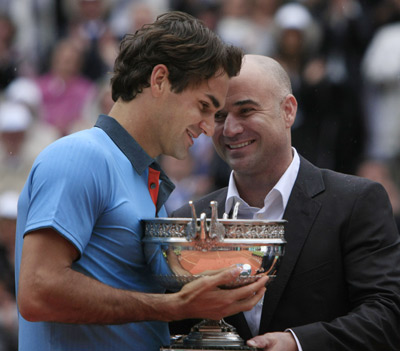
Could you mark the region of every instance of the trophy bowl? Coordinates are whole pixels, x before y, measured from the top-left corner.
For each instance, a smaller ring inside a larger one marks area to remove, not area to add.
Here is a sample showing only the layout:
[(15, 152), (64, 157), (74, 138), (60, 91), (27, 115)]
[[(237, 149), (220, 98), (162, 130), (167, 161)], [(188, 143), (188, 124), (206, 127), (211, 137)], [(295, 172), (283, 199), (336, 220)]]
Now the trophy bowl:
[[(284, 220), (237, 220), (238, 204), (236, 204), (231, 219), (225, 215), (222, 219), (217, 219), (217, 202), (211, 202), (211, 218), (207, 218), (203, 212), (198, 219), (193, 204), (190, 200), (189, 204), (192, 210), (192, 218), (157, 218), (143, 219), (145, 233), (143, 238), (145, 255), (148, 263), (151, 267), (154, 279), (167, 290), (174, 291), (180, 290), (184, 284), (188, 283), (205, 275), (211, 275), (234, 265), (241, 267), (241, 273), (235, 281), (219, 288), (232, 289), (249, 284), (266, 275), (270, 277), (269, 283), (275, 276), (281, 259), (284, 254), (285, 241), (284, 234)], [(183, 344), (173, 350), (180, 350), (198, 349), (202, 347), (216, 349), (230, 347), (244, 349), (244, 342), (235, 332), (235, 328), (222, 321), (205, 320), (193, 327), (190, 334), (177, 343)]]

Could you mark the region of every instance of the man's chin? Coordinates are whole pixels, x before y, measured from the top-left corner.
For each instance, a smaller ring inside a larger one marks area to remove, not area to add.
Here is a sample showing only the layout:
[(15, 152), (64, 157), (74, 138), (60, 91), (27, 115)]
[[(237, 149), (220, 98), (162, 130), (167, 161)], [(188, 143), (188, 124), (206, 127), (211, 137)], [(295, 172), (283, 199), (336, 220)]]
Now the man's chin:
[(188, 148), (187, 150), (183, 151), (185, 150), (181, 150), (174, 152), (175, 153), (168, 155), (171, 156), (179, 160), (184, 160), (188, 157), (189, 153), (189, 152)]
[(241, 173), (247, 173), (249, 170), (250, 172), (250, 166), (249, 162), (245, 162), (244, 160), (234, 159), (229, 159), (228, 158), (227, 163), (230, 167), (230, 168), (236, 172)]

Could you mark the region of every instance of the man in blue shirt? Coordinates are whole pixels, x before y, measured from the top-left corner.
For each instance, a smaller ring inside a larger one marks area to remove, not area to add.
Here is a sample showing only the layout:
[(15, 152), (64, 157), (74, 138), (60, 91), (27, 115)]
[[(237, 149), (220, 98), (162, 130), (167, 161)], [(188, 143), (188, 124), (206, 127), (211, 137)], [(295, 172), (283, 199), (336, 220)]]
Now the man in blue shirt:
[(230, 282), (240, 274), (236, 268), (189, 283), (179, 292), (167, 295), (152, 279), (141, 244), (142, 232), (140, 221), (144, 217), (167, 216), (163, 204), (174, 187), (154, 159), (162, 153), (182, 160), (200, 133), (212, 135), (214, 131), (214, 115), (224, 105), (230, 77), (235, 76), (240, 69), (242, 54), (239, 49), (225, 44), (212, 32), (191, 16), (176, 11), (159, 16), (157, 20), (123, 39), (111, 81), (114, 104), (108, 116), (100, 116), (95, 127), (60, 139), (44, 150), (35, 161), (19, 201), (16, 246), (16, 279), (20, 329), (19, 334), (19, 351), (106, 350), (158, 350), (161, 345), (170, 343), (167, 322), (190, 317), (218, 319), (253, 307), (265, 292), (266, 277), (248, 286), (232, 290), (222, 290), (217, 287)]

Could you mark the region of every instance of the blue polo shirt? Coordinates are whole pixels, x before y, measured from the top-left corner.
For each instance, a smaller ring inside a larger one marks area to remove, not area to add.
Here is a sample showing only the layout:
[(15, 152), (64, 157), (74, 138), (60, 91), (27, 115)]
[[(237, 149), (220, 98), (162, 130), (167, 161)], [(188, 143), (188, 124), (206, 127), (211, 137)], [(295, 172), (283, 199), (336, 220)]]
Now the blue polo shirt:
[[(155, 284), (144, 254), (141, 240), (143, 235), (141, 219), (157, 216), (167, 216), (163, 204), (174, 187), (158, 165), (113, 118), (101, 115), (93, 128), (61, 138), (45, 149), (36, 159), (19, 200), (16, 240), (16, 282), (17, 287), (24, 234), (42, 228), (52, 228), (72, 243), (80, 253), (80, 258), (73, 265), (73, 269), (113, 287), (143, 292), (164, 293), (163, 288)], [(19, 315), (19, 351), (112, 351), (137, 350), (158, 351), (161, 345), (169, 344), (169, 334), (167, 324), (163, 322), (143, 322), (118, 325), (81, 325), (41, 322), (28, 322)]]

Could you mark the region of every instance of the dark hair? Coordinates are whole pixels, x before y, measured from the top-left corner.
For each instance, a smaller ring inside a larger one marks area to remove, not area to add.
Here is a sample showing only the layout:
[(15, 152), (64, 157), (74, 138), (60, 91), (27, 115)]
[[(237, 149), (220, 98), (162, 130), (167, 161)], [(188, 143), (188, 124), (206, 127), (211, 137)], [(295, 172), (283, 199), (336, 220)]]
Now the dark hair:
[(183, 12), (173, 11), (158, 16), (154, 23), (145, 25), (134, 34), (127, 34), (121, 42), (119, 54), (115, 62), (113, 76), (111, 80), (113, 101), (117, 101), (119, 97), (125, 101), (130, 101), (145, 88), (150, 86), (149, 79), (153, 68), (158, 64), (165, 64), (169, 71), (169, 81), (174, 92), (179, 93), (190, 86), (194, 86), (216, 75), (220, 70), (221, 74), (226, 72), (229, 77), (236, 76), (240, 70), (243, 53), (241, 49), (224, 43), (219, 37), (199, 20), (192, 16)]

